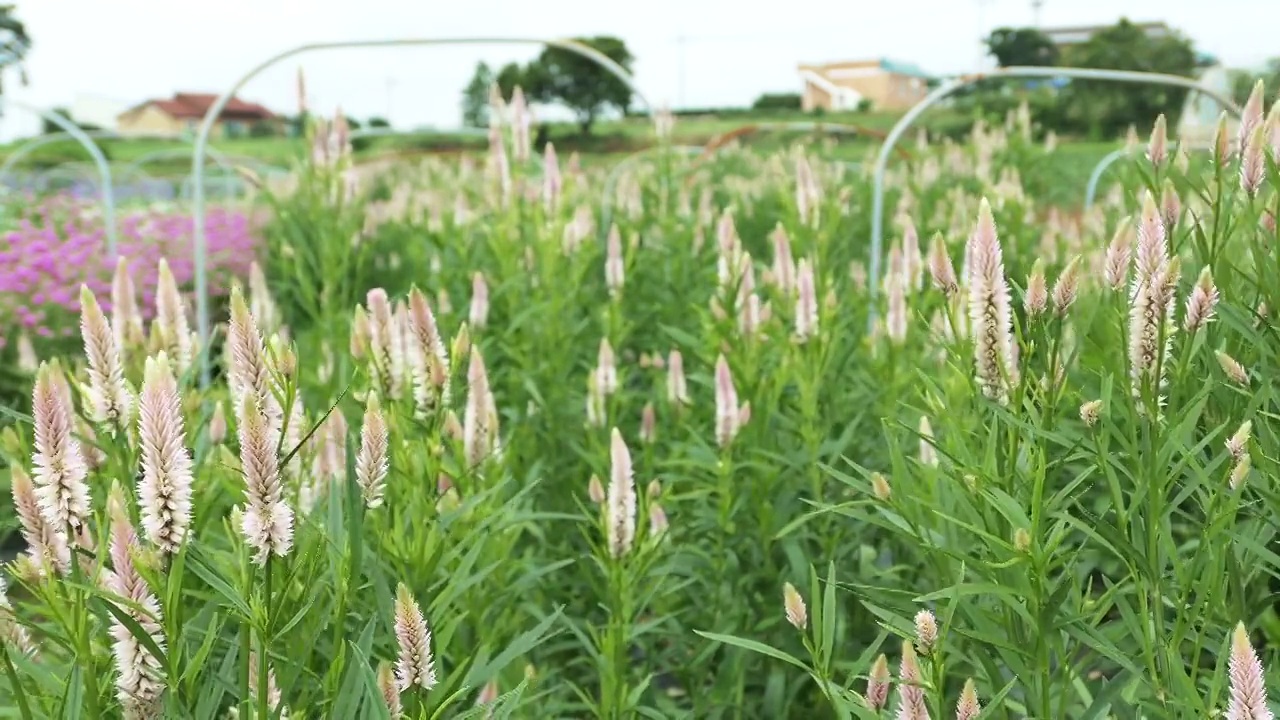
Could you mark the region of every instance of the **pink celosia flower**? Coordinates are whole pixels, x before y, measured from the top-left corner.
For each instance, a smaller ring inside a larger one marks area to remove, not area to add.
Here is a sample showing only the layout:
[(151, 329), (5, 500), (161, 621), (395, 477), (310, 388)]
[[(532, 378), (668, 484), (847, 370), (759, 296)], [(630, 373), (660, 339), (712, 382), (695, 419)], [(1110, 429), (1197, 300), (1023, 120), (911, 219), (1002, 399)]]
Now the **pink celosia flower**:
[(378, 688), (392, 720), (400, 720), (403, 716), (403, 712), (399, 689), (394, 670), (389, 663), (380, 663), (376, 677)]
[(562, 187), (562, 180), (557, 157), (554, 145), (549, 142), (545, 146), (543, 152), (543, 197), (545, 210), (549, 214), (554, 214), (558, 206)]
[(637, 500), (630, 453), (618, 429), (613, 427), (610, 447), (611, 469), (606, 502), (607, 541), (611, 555), (616, 558), (624, 556), (630, 552), (635, 538)]
[(605, 279), (607, 288), (610, 295), (616, 297), (623, 287), (625, 280), (625, 270), (620, 232), (616, 225), (611, 225), (606, 242)]
[(1251, 197), (1256, 196), (1265, 178), (1266, 170), (1265, 156), (1268, 147), (1266, 133), (1266, 129), (1262, 124), (1258, 124), (1247, 137), (1241, 152), (1240, 184), (1242, 189)]
[(780, 292), (788, 296), (795, 290), (797, 270), (792, 257), (790, 239), (782, 225), (778, 223), (771, 235), (773, 250), (772, 280)]
[(668, 401), (673, 404), (689, 404), (690, 400), (687, 388), (687, 383), (683, 367), (682, 355), (678, 349), (672, 349), (668, 355), (667, 364), (667, 393)]
[(491, 456), (498, 452), (498, 438), (499, 432), (496, 402), (491, 391), (483, 358), (478, 347), (473, 347), (470, 354), (470, 363), (468, 371), (468, 396), (464, 413), (463, 430), (464, 453), (469, 465), (478, 466)]
[(1108, 286), (1115, 290), (1122, 290), (1127, 284), (1132, 252), (1130, 240), (1130, 229), (1129, 220), (1124, 220), (1118, 228), (1106, 251), (1104, 265), (1104, 278)]
[(145, 341), (145, 332), (142, 317), (137, 305), (134, 286), (126, 257), (118, 257), (112, 285), (112, 311), (111, 324), (117, 347), (121, 349), (132, 346), (141, 346)]
[(408, 353), (411, 366), (415, 401), (418, 411), (424, 415), (431, 414), (449, 402), (449, 363), (448, 354), (434, 316), (427, 301), (426, 296), (415, 288), (411, 293), (409, 299), (410, 334), (412, 339)]
[[(111, 571), (106, 575), (105, 584), (110, 591), (137, 606), (120, 606), (163, 651), (165, 645), (160, 604), (134, 565), (134, 557), (141, 549), (125, 508), (123, 489), (117, 484), (111, 494), (108, 506), (111, 521), (110, 544)], [(161, 663), (123, 622), (113, 620), (110, 631), (115, 643), (112, 648), (118, 674), (117, 693), (129, 717), (160, 717), (158, 704), (165, 687)]]
[(399, 654), (396, 666), (397, 687), (402, 692), (416, 685), (427, 691), (435, 687), (437, 682), (431, 645), (431, 633), (421, 609), (406, 586), (401, 582), (397, 588), (395, 607), (395, 633), (399, 648)]
[(797, 282), (798, 290), (795, 313), (795, 332), (797, 339), (801, 342), (805, 342), (818, 335), (819, 313), (813, 268), (807, 259), (803, 258), (798, 262), (797, 275)]
[[(268, 421), (269, 432), (273, 435), (279, 432), (282, 415), (282, 410), (271, 388), (272, 382), (267, 362), (267, 354), (263, 337), (241, 291), (233, 287), (231, 298), (230, 317), (227, 340), (231, 360), (228, 380), (235, 411), (239, 413), (244, 406), (243, 398), (250, 395), (257, 407), (262, 408)], [(245, 419), (237, 414), (237, 423), (243, 425)]]
[(603, 396), (610, 396), (618, 390), (618, 377), (615, 356), (613, 349), (607, 338), (603, 338), (599, 346), (597, 364), (595, 371), (596, 381), (596, 390)]
[(1156, 167), (1163, 165), (1168, 156), (1166, 122), (1163, 112), (1156, 119), (1149, 141), (1146, 155), (1149, 161)]
[(80, 325), (88, 366), (89, 383), (85, 388), (86, 402), (91, 420), (108, 425), (112, 432), (125, 429), (128, 424), (133, 403), (132, 394), (125, 380), (120, 348), (116, 341), (116, 336), (92, 292), (86, 285), (82, 285), (80, 294), (81, 312)]
[(184, 373), (191, 365), (194, 354), (194, 345), (187, 318), (187, 310), (185, 302), (180, 294), (176, 280), (166, 259), (161, 257), (158, 267), (158, 278), (156, 292), (156, 314), (154, 322), (162, 343), (162, 349), (174, 358), (179, 374)]
[(367, 293), (366, 303), (369, 311), (370, 349), (373, 368), (380, 392), (391, 398), (397, 398), (401, 395), (404, 364), (403, 346), (400, 340), (399, 326), (396, 320), (393, 308), (385, 290), (381, 288), (374, 288)]
[(741, 410), (739, 406), (737, 393), (726, 357), (722, 353), (717, 359), (715, 371), (716, 438), (720, 448), (727, 448), (739, 431), (741, 424)]
[(981, 706), (978, 699), (974, 682), (971, 678), (966, 680), (957, 704), (956, 713), (956, 720), (976, 720), (981, 712)]
[(899, 697), (897, 716), (898, 720), (926, 720), (930, 718), (925, 700), (925, 693), (924, 688), (920, 686), (922, 676), (913, 644), (909, 641), (904, 641), (900, 666), (898, 691)]
[(483, 273), (478, 271), (473, 274), (472, 295), (468, 318), (471, 326), (477, 329), (481, 329), (486, 326), (490, 305), (488, 284)]
[(901, 345), (906, 339), (908, 327), (908, 315), (905, 292), (905, 279), (901, 274), (895, 273), (887, 277), (888, 282), (886, 290), (887, 294), (887, 309), (885, 317), (885, 323), (887, 335), (890, 341), (896, 345)]
[(7, 585), (3, 576), (0, 576), (0, 642), (16, 650), (21, 654), (30, 657), (35, 656), (37, 650), (25, 626), (19, 623), (16, 618), (11, 604), (7, 596)]
[(803, 631), (807, 626), (807, 609), (804, 599), (790, 582), (786, 582), (783, 589), (784, 611), (787, 622), (797, 629)]
[(382, 505), (385, 488), (385, 481), (388, 471), (388, 430), (376, 394), (370, 394), (367, 405), (361, 430), (361, 444), (356, 460), (356, 480), (361, 489), (367, 507), (373, 509)]
[(1248, 633), (1243, 623), (1238, 623), (1233, 632), (1232, 636), (1228, 675), (1230, 680), (1228, 709), (1225, 716), (1226, 720), (1273, 720), (1273, 715), (1268, 706), (1263, 667), (1249, 639)]
[(652, 444), (656, 439), (656, 412), (652, 402), (647, 402), (642, 409), (640, 429), (639, 437), (642, 443), (647, 444)]
[(943, 237), (941, 233), (936, 233), (932, 239), (928, 259), (928, 265), (934, 285), (949, 297), (957, 293), (959, 289), (957, 277)]
[(1189, 333), (1193, 334), (1205, 325), (1213, 320), (1216, 306), (1219, 299), (1219, 293), (1214, 283), (1210, 268), (1207, 266), (1202, 269), (1196, 284), (1187, 298), (1184, 319), (1184, 329)]
[(1003, 404), (1007, 403), (1009, 387), (1014, 375), (1012, 324), (1008, 285), (1004, 273), (1001, 249), (989, 204), (985, 198), (981, 201), (977, 224), (968, 244), (969, 268), (967, 281), (969, 290), (969, 311), (974, 343), (974, 352), (977, 380), (984, 395)]
[(142, 523), (147, 539), (163, 553), (172, 554), (178, 551), (187, 538), (192, 508), (192, 459), (185, 445), (184, 424), (178, 387), (165, 354), (161, 353), (157, 358), (147, 358), (144, 382), (140, 396), (138, 429), (142, 460), (142, 473), (137, 490)]
[(1045, 311), (1048, 301), (1048, 292), (1043, 259), (1037, 258), (1027, 282), (1024, 294), (1024, 307), (1028, 315), (1033, 316), (1040, 315)]
[(867, 686), (865, 697), (867, 704), (872, 710), (877, 711), (886, 705), (890, 688), (891, 677), (887, 658), (884, 654), (880, 654), (874, 663), (868, 675)]
[(242, 401), (241, 419), (238, 429), (242, 470), (245, 480), (245, 499), (241, 528), (247, 544), (255, 551), (254, 562), (263, 566), (271, 554), (283, 557), (291, 550), (293, 534), (293, 511), (283, 500), (279, 464), (274, 437), (262, 408), (252, 394), (246, 394)]
[(74, 413), (69, 393), (64, 393), (55, 374), (55, 368), (43, 362), (39, 368), (33, 395), (34, 441), (35, 449), (33, 456), (35, 487), (41, 513), (47, 523), (65, 537), (68, 528), (78, 529), (86, 520), (90, 512), (89, 486), (86, 481), (88, 470), (79, 444), (72, 435), (72, 418)]
[(31, 479), (20, 465), (10, 465), (11, 489), (15, 511), (19, 521), (22, 536), (27, 545), (28, 556), (42, 576), (53, 572), (64, 574), (70, 569), (70, 551), (65, 536), (47, 523), (40, 510), (35, 489)]
[(910, 217), (903, 217), (902, 255), (902, 272), (907, 284), (907, 290), (918, 291), (923, 285), (923, 275), (924, 265), (920, 248), (919, 237), (914, 223)]

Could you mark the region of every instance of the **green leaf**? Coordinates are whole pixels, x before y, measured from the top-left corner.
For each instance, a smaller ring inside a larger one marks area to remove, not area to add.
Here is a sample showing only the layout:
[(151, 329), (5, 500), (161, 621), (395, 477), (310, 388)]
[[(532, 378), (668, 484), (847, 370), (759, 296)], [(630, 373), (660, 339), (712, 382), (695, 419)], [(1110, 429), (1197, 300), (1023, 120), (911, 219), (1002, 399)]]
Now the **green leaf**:
[(785, 652), (756, 641), (731, 635), (705, 632), (700, 630), (694, 630), (696, 634), (709, 640), (736, 647), (777, 659), (785, 662), (809, 673), (813, 672), (811, 668), (795, 657)]

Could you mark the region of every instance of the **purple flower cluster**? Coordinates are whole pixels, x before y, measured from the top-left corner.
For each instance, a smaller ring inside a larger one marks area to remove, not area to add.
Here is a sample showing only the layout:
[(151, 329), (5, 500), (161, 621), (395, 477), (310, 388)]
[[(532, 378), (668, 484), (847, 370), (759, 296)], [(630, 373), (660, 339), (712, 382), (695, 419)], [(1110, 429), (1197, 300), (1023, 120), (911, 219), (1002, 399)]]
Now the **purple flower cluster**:
[[(0, 236), (0, 330), (16, 330), (41, 338), (64, 337), (76, 334), (80, 284), (88, 284), (106, 313), (111, 313), (111, 280), (117, 260), (109, 256), (100, 206), (64, 195), (48, 197), (21, 209), (12, 229)], [(117, 252), (127, 257), (142, 314), (148, 318), (154, 312), (158, 260), (166, 258), (179, 285), (186, 288), (194, 278), (193, 220), (189, 213), (157, 206), (120, 215)], [(206, 229), (210, 294), (225, 294), (230, 277), (246, 277), (255, 250), (257, 221), (243, 211), (215, 207), (207, 210)], [(9, 333), (0, 333), (0, 348)]]

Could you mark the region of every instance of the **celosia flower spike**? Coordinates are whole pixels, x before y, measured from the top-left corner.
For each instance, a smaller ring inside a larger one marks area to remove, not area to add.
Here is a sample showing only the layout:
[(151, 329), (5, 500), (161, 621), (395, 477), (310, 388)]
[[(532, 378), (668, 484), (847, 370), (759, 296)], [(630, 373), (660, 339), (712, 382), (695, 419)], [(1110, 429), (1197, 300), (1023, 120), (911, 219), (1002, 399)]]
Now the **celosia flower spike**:
[(795, 312), (795, 331), (797, 339), (803, 343), (816, 336), (818, 332), (819, 313), (813, 268), (807, 259), (803, 258), (799, 261), (797, 272), (798, 295)]
[[(160, 604), (134, 565), (134, 557), (140, 549), (137, 537), (127, 515), (122, 488), (118, 484), (113, 487), (108, 504), (111, 529), (109, 547), (112, 568), (106, 578), (106, 586), (112, 592), (137, 606), (120, 606), (121, 610), (133, 619), (162, 651), (165, 645)], [(117, 693), (128, 717), (159, 717), (158, 703), (165, 687), (160, 661), (134, 634), (127, 625), (116, 619), (111, 623), (111, 634), (114, 640), (112, 648), (118, 674)]]
[(740, 425), (740, 411), (737, 394), (727, 359), (722, 354), (716, 359), (715, 374), (716, 438), (720, 448), (727, 448), (738, 432)]
[(786, 582), (783, 589), (785, 617), (790, 624), (797, 629), (803, 631), (807, 626), (807, 609), (804, 599), (791, 583)]
[(611, 435), (610, 453), (611, 463), (610, 479), (607, 491), (606, 506), (607, 537), (610, 554), (616, 558), (623, 557), (631, 551), (634, 542), (636, 527), (637, 499), (630, 453), (618, 428), (613, 428)]
[(242, 470), (244, 475), (246, 504), (243, 510), (241, 528), (247, 543), (255, 552), (254, 561), (259, 565), (264, 565), (272, 553), (282, 557), (292, 549), (293, 511), (283, 500), (279, 464), (274, 437), (260, 405), (252, 394), (246, 394), (242, 402), (241, 421), (238, 429)]
[(984, 197), (980, 204), (977, 224), (968, 244), (969, 265), (968, 276), (970, 321), (974, 342), (974, 352), (977, 381), (984, 395), (1002, 404), (1007, 403), (1009, 386), (1014, 376), (1012, 323), (1008, 284), (1004, 274), (1002, 253), (989, 203)]
[(81, 314), (80, 327), (88, 365), (89, 382), (86, 388), (86, 402), (91, 420), (105, 424), (113, 431), (124, 430), (128, 424), (133, 402), (132, 394), (125, 381), (120, 346), (117, 341), (117, 337), (92, 292), (86, 285), (82, 285), (80, 293)]
[(1269, 709), (1262, 664), (1250, 641), (1246, 628), (1242, 622), (1237, 624), (1232, 634), (1230, 657), (1228, 666), (1229, 686), (1229, 702), (1225, 718), (1229, 720), (1273, 720), (1273, 715)]
[(672, 349), (668, 355), (667, 364), (667, 387), (668, 401), (673, 404), (687, 405), (690, 401), (687, 386), (687, 382), (684, 371), (682, 355), (678, 349)]
[(356, 460), (356, 480), (360, 487), (367, 507), (373, 509), (382, 505), (385, 488), (385, 480), (389, 469), (388, 458), (388, 431), (385, 419), (375, 394), (371, 393), (368, 399), (361, 434), (361, 444)]
[(178, 387), (166, 355), (162, 352), (158, 357), (146, 359), (145, 378), (140, 397), (138, 424), (142, 472), (137, 489), (140, 514), (147, 539), (163, 553), (176, 554), (186, 540), (191, 519), (193, 477), (191, 456), (185, 445), (184, 424)]
[(160, 258), (156, 291), (156, 312), (155, 321), (164, 349), (174, 358), (179, 374), (185, 372), (190, 366), (193, 358), (194, 348), (186, 314), (186, 305), (181, 295), (176, 281), (165, 258)]
[(1166, 121), (1165, 115), (1161, 113), (1156, 120), (1149, 141), (1147, 151), (1147, 159), (1156, 167), (1163, 165), (1168, 155)]
[(925, 690), (921, 687), (922, 675), (912, 641), (904, 640), (899, 675), (899, 701), (897, 715), (898, 720), (926, 720), (930, 718), (925, 700)]
[(1184, 329), (1189, 333), (1194, 333), (1213, 320), (1215, 311), (1219, 298), (1219, 293), (1214, 283), (1210, 268), (1207, 266), (1202, 269), (1196, 284), (1187, 298), (1184, 319)]
[(957, 293), (959, 289), (957, 278), (953, 264), (947, 250), (946, 243), (941, 233), (935, 233), (931, 242), (928, 260), (929, 269), (935, 287), (941, 290), (945, 295), (949, 297)]
[(416, 685), (427, 691), (435, 687), (437, 682), (431, 645), (431, 635), (426, 618), (417, 602), (404, 584), (400, 583), (397, 588), (394, 617), (395, 633), (399, 648), (399, 654), (395, 671), (398, 689), (403, 692)]
[(956, 720), (976, 720), (981, 712), (981, 706), (978, 699), (974, 682), (972, 678), (968, 678), (964, 685), (956, 709)]
[(865, 697), (867, 704), (873, 711), (877, 711), (885, 706), (888, 700), (891, 677), (887, 657), (882, 653), (877, 658), (868, 674), (867, 687)]
[(434, 316), (425, 295), (416, 288), (409, 295), (410, 332), (412, 341), (408, 354), (411, 361), (414, 396), (418, 412), (427, 416), (449, 402), (449, 364), (448, 353)]
[(10, 466), (11, 490), (15, 511), (19, 521), (22, 536), (27, 545), (27, 554), (42, 576), (51, 573), (65, 574), (70, 569), (70, 551), (65, 536), (47, 523), (40, 510), (35, 488), (31, 479), (19, 464)]
[(49, 525), (65, 537), (69, 529), (77, 529), (84, 523), (90, 512), (89, 486), (86, 481), (88, 471), (79, 443), (73, 438), (72, 419), (74, 413), (69, 393), (63, 391), (53, 366), (43, 362), (39, 368), (33, 393), (34, 445), (33, 459), (36, 494), (42, 516)]

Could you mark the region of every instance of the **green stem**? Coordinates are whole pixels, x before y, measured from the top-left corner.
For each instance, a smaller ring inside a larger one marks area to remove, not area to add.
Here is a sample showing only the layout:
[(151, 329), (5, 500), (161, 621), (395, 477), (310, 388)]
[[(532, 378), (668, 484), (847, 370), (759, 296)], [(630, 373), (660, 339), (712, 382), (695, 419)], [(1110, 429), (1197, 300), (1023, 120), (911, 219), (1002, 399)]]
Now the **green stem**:
[(258, 661), (257, 693), (258, 697), (258, 720), (265, 720), (270, 717), (268, 671), (268, 653), (270, 640), (271, 618), (272, 573), (273, 563), (269, 555), (265, 565), (264, 602), (266, 617), (259, 648)]
[(5, 669), (18, 705), (19, 713), (22, 720), (30, 720), (34, 718), (24, 691), (8, 651), (9, 644), (0, 642), (0, 658), (3, 658)]

